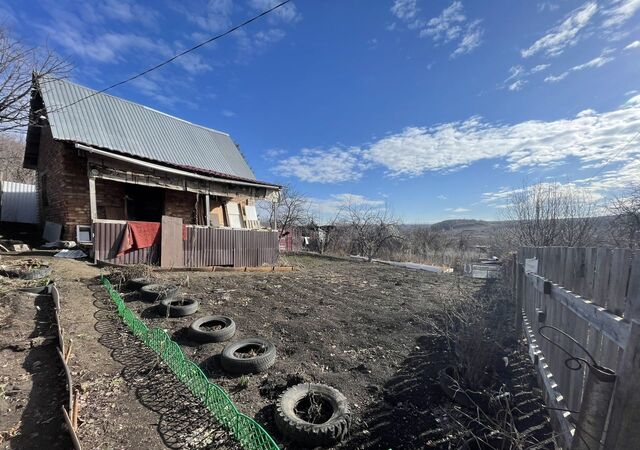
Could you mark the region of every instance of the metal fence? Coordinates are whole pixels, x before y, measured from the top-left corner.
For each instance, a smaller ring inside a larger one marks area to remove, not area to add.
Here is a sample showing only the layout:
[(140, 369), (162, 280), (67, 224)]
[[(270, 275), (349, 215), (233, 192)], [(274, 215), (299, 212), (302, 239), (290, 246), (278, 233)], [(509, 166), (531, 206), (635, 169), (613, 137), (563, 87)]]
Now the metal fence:
[(513, 282), (517, 310), (516, 325), (527, 337), (531, 357), (538, 371), (552, 420), (566, 447), (571, 449), (632, 448), (640, 441), (640, 391), (637, 384), (640, 379), (640, 265), (640, 252), (623, 249), (546, 247), (542, 248), (522, 248), (506, 271)]
[(35, 224), (39, 223), (39, 215), (38, 194), (36, 185), (6, 181), (2, 182), (0, 197), (0, 221), (5, 222), (26, 223)]
[[(186, 238), (183, 242), (184, 258), (184, 267), (194, 268), (216, 266), (253, 267), (276, 264), (278, 257), (278, 241), (277, 232), (271, 231), (215, 228), (186, 225)], [(121, 256), (117, 256), (118, 249), (125, 229), (126, 221), (103, 221), (93, 223), (94, 257), (96, 261), (102, 261), (118, 264), (130, 264), (141, 263), (155, 265), (159, 264), (160, 244), (148, 248), (132, 251)]]

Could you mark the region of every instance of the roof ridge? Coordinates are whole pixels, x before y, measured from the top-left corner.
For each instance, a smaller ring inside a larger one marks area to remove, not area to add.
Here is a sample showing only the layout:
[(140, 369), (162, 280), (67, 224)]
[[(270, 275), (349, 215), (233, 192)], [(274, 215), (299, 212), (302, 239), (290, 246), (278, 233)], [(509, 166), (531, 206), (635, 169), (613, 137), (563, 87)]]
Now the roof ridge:
[[(227, 136), (231, 138), (230, 134), (223, 131), (197, 124), (161, 111), (131, 100), (104, 92), (100, 92), (96, 90), (75, 82), (62, 78), (58, 78), (50, 76), (46, 76), (41, 79), (46, 83), (50, 81), (57, 81), (72, 85), (90, 91), (96, 95), (93, 96), (107, 96), (119, 101), (123, 101), (136, 106), (171, 118), (193, 126)], [(56, 109), (65, 108), (65, 105)], [(57, 112), (55, 110), (51, 112)]]

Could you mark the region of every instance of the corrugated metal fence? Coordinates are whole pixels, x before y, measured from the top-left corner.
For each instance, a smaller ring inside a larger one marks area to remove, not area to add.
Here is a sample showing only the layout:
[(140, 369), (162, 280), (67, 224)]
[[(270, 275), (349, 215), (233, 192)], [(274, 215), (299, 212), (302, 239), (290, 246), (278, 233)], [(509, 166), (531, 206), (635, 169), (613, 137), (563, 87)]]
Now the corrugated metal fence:
[(39, 223), (38, 198), (36, 185), (6, 181), (2, 181), (2, 185), (0, 221), (5, 222), (30, 223), (35, 224)]
[[(234, 266), (239, 267), (255, 267), (265, 265), (273, 265), (277, 262), (278, 254), (278, 243), (277, 232), (267, 231), (225, 229), (187, 226), (187, 239), (183, 242), (184, 254), (184, 267)], [(159, 245), (150, 248), (130, 252), (120, 257), (116, 256), (125, 226), (125, 222), (97, 222), (93, 224), (94, 238), (95, 259), (112, 263), (123, 264), (133, 264), (137, 263), (152, 264), (159, 264)]]

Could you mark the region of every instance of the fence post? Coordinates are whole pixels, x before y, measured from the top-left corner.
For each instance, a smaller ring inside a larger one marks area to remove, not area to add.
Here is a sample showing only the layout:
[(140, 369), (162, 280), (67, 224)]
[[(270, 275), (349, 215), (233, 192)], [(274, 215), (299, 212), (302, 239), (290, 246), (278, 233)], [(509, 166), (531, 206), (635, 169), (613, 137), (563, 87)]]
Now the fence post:
[(522, 324), (523, 319), (522, 314), (523, 303), (524, 287), (524, 269), (523, 265), (518, 262), (517, 255), (514, 258), (515, 285), (516, 283), (515, 296), (515, 324), (517, 337), (519, 340), (523, 329)]
[(611, 410), (604, 448), (609, 449), (630, 449), (637, 448), (640, 438), (640, 390), (637, 385), (640, 378), (640, 322), (632, 320), (628, 342), (620, 362)]

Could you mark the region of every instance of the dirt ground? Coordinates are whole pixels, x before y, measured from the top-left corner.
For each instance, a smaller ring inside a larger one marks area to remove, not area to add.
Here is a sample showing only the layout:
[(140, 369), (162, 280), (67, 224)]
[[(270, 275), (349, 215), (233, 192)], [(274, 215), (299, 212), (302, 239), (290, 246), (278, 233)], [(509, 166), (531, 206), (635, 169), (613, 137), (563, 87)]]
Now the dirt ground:
[[(449, 416), (438, 409), (448, 403), (438, 384), (438, 371), (452, 361), (446, 341), (434, 327), (451, 300), (482, 295), (499, 295), (484, 281), (450, 275), (441, 275), (362, 262), (311, 256), (297, 256), (289, 259), (299, 270), (288, 273), (161, 273), (157, 277), (183, 285), (182, 294), (200, 301), (200, 310), (194, 317), (168, 318), (159, 315), (155, 306), (138, 300), (135, 294), (126, 295), (128, 306), (145, 319), (150, 326), (168, 330), (190, 358), (199, 364), (210, 378), (227, 390), (241, 411), (254, 417), (288, 448), (296, 448), (284, 440), (273, 423), (273, 406), (279, 394), (290, 385), (305, 381), (326, 383), (339, 389), (349, 400), (353, 414), (350, 438), (338, 448), (458, 448), (461, 436), (451, 438), (445, 422)], [(211, 314), (229, 315), (236, 322), (237, 332), (232, 340), (258, 336), (269, 340), (277, 346), (277, 362), (267, 373), (250, 376), (247, 387), (242, 386), (239, 377), (227, 375), (220, 367), (219, 356), (226, 343), (198, 344), (187, 339), (186, 329), (195, 318)], [(502, 356), (510, 356), (513, 370), (524, 371), (519, 380), (528, 385), (529, 366), (522, 354), (509, 349)], [(545, 415), (528, 424), (545, 429), (535, 439), (544, 440), (549, 433)], [(535, 403), (537, 414), (542, 407), (539, 399), (526, 399)], [(516, 378), (515, 373), (506, 378)]]
[[(353, 449), (374, 449), (459, 448), (469, 426), (464, 411), (450, 402), (438, 385), (438, 371), (455, 359), (439, 329), (441, 318), (452, 300), (504, 295), (494, 284), (451, 275), (439, 275), (381, 265), (315, 256), (289, 257), (298, 271), (277, 273), (155, 273), (157, 278), (182, 284), (182, 294), (201, 301), (198, 314), (183, 318), (160, 317), (154, 305), (138, 300), (134, 293), (124, 293), (125, 301), (152, 327), (167, 329), (189, 357), (200, 365), (211, 380), (226, 389), (240, 410), (262, 424), (285, 449), (297, 448), (282, 437), (274, 425), (273, 412), (276, 399), (288, 386), (305, 381), (323, 382), (339, 389), (349, 400), (354, 421), (348, 439), (336, 448)], [(156, 359), (154, 353), (140, 344), (123, 326), (97, 277), (101, 270), (82, 262), (47, 258), (62, 297), (62, 322), (66, 338), (73, 341), (70, 365), (80, 403), (79, 437), (84, 447), (100, 449), (211, 448), (238, 448), (231, 438)], [(232, 340), (257, 336), (271, 340), (277, 347), (277, 363), (265, 373), (250, 376), (245, 387), (239, 377), (226, 375), (220, 367), (219, 355), (226, 343), (198, 344), (187, 339), (186, 328), (195, 318), (213, 313), (233, 317), (238, 329)], [(548, 420), (532, 382), (532, 367), (517, 345), (503, 350), (511, 364), (504, 375), (506, 386), (527, 410), (516, 419), (542, 443), (550, 436)], [(0, 418), (0, 431), (10, 431), (16, 435), (7, 441), (8, 448), (30, 448), (16, 444), (30, 434), (14, 429), (27, 430), (26, 422), (18, 422), (15, 408)], [(15, 370), (26, 363), (18, 358), (14, 349), (3, 349), (2, 384), (19, 382)], [(49, 437), (60, 446), (41, 445), (34, 448), (68, 448), (58, 415), (34, 433)], [(0, 299), (0, 305), (31, 319), (30, 331), (34, 329), (34, 305), (14, 300)], [(2, 327), (0, 334), (6, 342), (19, 341)], [(508, 327), (502, 317), (495, 317), (496, 327)], [(65, 385), (62, 378), (54, 390)]]
[(0, 297), (0, 449), (28, 449), (32, 448), (61, 449), (70, 449), (70, 441), (65, 429), (60, 407), (67, 401), (64, 374), (56, 349), (57, 335), (55, 322), (53, 302), (50, 296), (29, 294), (21, 292), (13, 292)]

